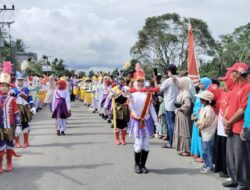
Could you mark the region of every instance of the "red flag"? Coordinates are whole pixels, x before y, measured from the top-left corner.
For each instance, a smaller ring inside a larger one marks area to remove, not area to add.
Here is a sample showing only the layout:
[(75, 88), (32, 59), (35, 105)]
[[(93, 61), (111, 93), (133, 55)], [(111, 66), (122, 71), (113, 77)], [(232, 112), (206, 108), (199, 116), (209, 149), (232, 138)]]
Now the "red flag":
[(187, 62), (188, 70), (188, 75), (193, 81), (195, 85), (198, 85), (200, 77), (199, 72), (199, 71), (196, 59), (195, 52), (195, 48), (194, 50), (195, 44), (194, 39), (194, 35), (192, 31), (192, 27), (190, 22), (188, 33), (188, 64)]

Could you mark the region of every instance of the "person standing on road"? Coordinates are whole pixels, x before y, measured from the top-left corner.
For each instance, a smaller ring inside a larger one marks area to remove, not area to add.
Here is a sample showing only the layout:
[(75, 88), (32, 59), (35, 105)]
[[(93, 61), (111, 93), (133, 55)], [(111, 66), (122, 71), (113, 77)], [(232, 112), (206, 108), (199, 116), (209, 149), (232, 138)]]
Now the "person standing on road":
[(247, 74), (248, 65), (244, 63), (236, 63), (231, 67), (227, 69), (227, 70), (232, 72), (231, 76), (235, 84), (233, 89), (229, 98), (229, 104), (227, 110), (223, 119), (223, 123), (225, 128), (225, 130), (228, 135), (226, 148), (227, 162), (226, 160), (228, 173), (232, 180), (228, 182), (223, 183), (223, 187), (237, 187), (237, 190), (248, 190), (250, 187), (249, 169), (248, 167), (247, 158), (244, 154), (244, 142), (241, 138), (240, 133), (241, 135), (243, 131), (244, 119), (244, 113), (246, 109), (247, 105), (247, 101), (250, 90), (249, 85), (247, 81)]
[[(167, 74), (169, 78), (164, 81), (160, 86), (160, 91), (164, 93), (164, 99), (166, 114), (166, 120), (168, 128), (167, 129), (168, 144), (162, 145), (162, 148), (172, 148), (173, 144), (173, 140), (175, 121), (175, 108), (176, 108), (174, 104), (176, 102), (176, 98), (179, 92), (178, 83), (177, 69), (175, 65), (171, 64), (170, 64), (167, 69)], [(155, 83), (157, 86), (156, 76), (155, 78)]]
[(33, 100), (29, 90), (25, 85), (24, 83), (26, 78), (25, 73), (21, 72), (17, 72), (16, 77), (16, 88), (12, 89), (11, 91), (11, 95), (15, 97), (17, 102), (18, 108), (20, 112), (22, 129), (24, 138), (24, 142), (23, 146), (20, 145), (19, 134), (15, 139), (15, 145), (17, 148), (21, 148), (21, 147), (25, 148), (29, 147), (29, 133), (30, 131), (29, 127), (29, 123), (32, 119), (32, 115), (36, 114), (36, 108), (35, 108)]
[(11, 76), (10, 75), (11, 71), (7, 69), (6, 71), (4, 65), (3, 70), (3, 71), (0, 76), (0, 174), (4, 173), (3, 172), (2, 164), (3, 160), (3, 156), (6, 154), (7, 163), (6, 170), (8, 172), (13, 171), (12, 156), (21, 157), (15, 153), (14, 148), (14, 142), (15, 134), (20, 136), (21, 130), (21, 124), (20, 115), (16, 101), (16, 99), (8, 94), (10, 89)]
[(60, 80), (56, 82), (57, 88), (57, 89), (54, 93), (52, 105), (52, 118), (55, 118), (56, 120), (57, 135), (59, 136), (62, 135), (64, 136), (65, 134), (67, 122), (67, 118), (71, 116), (71, 112), (70, 95), (68, 90), (67, 89), (67, 84), (65, 80)]
[(129, 105), (131, 111), (131, 115), (129, 127), (129, 131), (130, 136), (134, 137), (135, 140), (134, 145), (134, 150), (135, 164), (134, 169), (135, 173), (149, 173), (145, 165), (148, 157), (149, 151), (150, 146), (149, 145), (150, 136), (152, 136), (154, 132), (154, 125), (158, 127), (159, 125), (157, 115), (155, 111), (154, 107), (152, 103), (152, 93), (141, 90), (145, 88), (145, 74), (138, 63), (136, 66), (136, 71), (134, 74), (134, 81), (133, 86), (136, 92), (130, 93), (128, 91)]
[(52, 103), (54, 92), (56, 88), (56, 84), (55, 79), (53, 76), (50, 76), (48, 81), (46, 85), (47, 85), (47, 91), (44, 102), (48, 104), (49, 106), (50, 111), (52, 111)]

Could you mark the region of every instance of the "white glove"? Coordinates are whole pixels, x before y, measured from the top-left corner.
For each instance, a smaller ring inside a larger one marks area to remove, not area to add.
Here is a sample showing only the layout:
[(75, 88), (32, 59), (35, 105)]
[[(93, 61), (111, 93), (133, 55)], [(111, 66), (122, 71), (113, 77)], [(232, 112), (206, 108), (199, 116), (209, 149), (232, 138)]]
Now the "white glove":
[(15, 135), (16, 137), (21, 135), (22, 132), (21, 127), (22, 126), (16, 126), (15, 133)]
[(33, 106), (30, 110), (33, 115), (37, 114), (36, 113), (36, 108), (34, 107)]

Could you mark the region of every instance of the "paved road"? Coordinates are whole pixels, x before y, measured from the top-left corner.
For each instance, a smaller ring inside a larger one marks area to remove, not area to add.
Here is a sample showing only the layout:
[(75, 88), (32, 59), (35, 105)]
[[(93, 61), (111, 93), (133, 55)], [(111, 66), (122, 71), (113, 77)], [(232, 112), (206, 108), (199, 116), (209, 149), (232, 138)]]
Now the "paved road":
[(97, 114), (93, 114), (79, 102), (73, 104), (72, 116), (68, 122), (67, 136), (63, 137), (59, 137), (55, 135), (54, 121), (51, 119), (49, 111), (46, 108), (37, 114), (31, 124), (31, 147), (27, 149), (20, 149), (17, 151), (23, 154), (22, 158), (14, 160), (15, 168), (13, 172), (9, 173), (5, 173), (0, 176), (0, 190), (71, 190), (95, 190), (99, 189), (104, 190), (160, 190), (164, 189), (175, 190), (194, 190), (202, 189), (206, 190), (223, 189), (220, 184), (224, 181), (215, 174), (205, 175), (200, 174), (196, 163), (190, 158), (184, 158), (177, 155), (175, 150), (168, 150), (160, 148), (161, 141), (157, 139), (152, 139), (151, 146), (151, 150), (147, 165), (151, 172), (146, 175), (138, 175), (133, 172), (133, 142), (130, 138), (126, 146), (119, 146), (115, 145), (111, 128)]

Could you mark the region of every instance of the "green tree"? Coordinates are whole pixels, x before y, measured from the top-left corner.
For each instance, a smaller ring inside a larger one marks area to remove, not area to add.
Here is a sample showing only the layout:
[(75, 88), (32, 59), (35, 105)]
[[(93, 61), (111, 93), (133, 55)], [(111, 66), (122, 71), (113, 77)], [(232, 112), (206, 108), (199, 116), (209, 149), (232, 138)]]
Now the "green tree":
[(138, 40), (131, 49), (131, 54), (133, 58), (139, 59), (142, 63), (158, 67), (162, 70), (168, 66), (171, 62), (182, 67), (182, 68), (186, 68), (187, 62), (187, 37), (189, 21), (191, 22), (195, 37), (196, 41), (196, 49), (198, 57), (201, 59), (206, 56), (213, 56), (215, 53), (214, 48), (215, 50), (216, 45), (215, 41), (209, 31), (207, 24), (203, 21), (199, 19), (191, 18), (189, 19), (181, 16), (175, 13), (169, 14), (168, 13), (160, 16), (147, 18), (144, 26), (142, 30), (138, 34)]
[(92, 78), (95, 74), (96, 73), (92, 70), (90, 70), (88, 76), (90, 78)]

